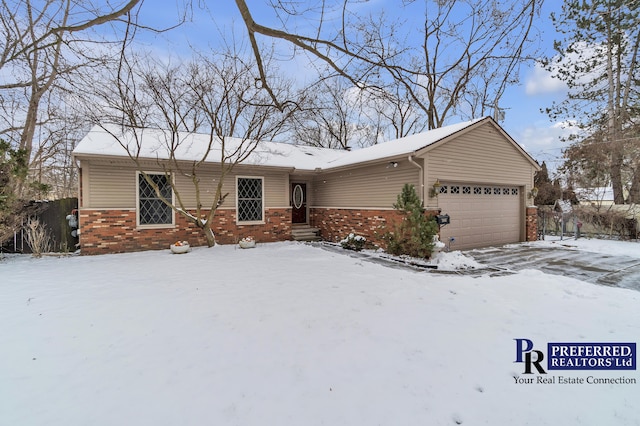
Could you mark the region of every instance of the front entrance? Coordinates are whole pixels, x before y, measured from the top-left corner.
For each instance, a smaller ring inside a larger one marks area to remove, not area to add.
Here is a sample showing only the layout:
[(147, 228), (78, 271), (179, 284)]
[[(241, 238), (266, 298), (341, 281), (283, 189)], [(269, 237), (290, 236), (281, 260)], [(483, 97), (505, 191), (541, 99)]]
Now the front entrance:
[(307, 204), (306, 183), (291, 183), (291, 195), (292, 217), (292, 223), (297, 224), (302, 224), (307, 222)]

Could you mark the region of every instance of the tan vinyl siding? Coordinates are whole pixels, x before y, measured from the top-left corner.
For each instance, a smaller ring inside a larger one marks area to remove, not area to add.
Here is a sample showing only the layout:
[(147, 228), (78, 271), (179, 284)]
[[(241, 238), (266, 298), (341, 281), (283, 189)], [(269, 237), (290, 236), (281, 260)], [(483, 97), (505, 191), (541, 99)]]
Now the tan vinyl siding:
[(85, 200), (86, 200), (85, 207), (96, 208), (136, 208), (136, 172), (134, 168), (91, 162), (89, 165), (87, 176), (88, 185), (86, 189)]
[(428, 188), (437, 178), (441, 181), (472, 182), (513, 185), (511, 184), (526, 185), (532, 184), (533, 166), (521, 153), (490, 124), (486, 124), (478, 128), (461, 135), (423, 154), (426, 159), (425, 180)]
[[(83, 171), (86, 175), (85, 197), (84, 207), (91, 208), (136, 208), (136, 168), (124, 162), (92, 161), (83, 160)], [(236, 187), (235, 175), (264, 177), (265, 208), (278, 207), (286, 207), (289, 203), (287, 194), (288, 182), (288, 174), (284, 172), (244, 167), (236, 170), (231, 174), (225, 177), (222, 194), (229, 193), (221, 208), (235, 209)], [(199, 172), (202, 202), (204, 209), (211, 205), (215, 192), (220, 170), (219, 166), (208, 165), (206, 171)], [(195, 188), (189, 177), (175, 173), (176, 187), (187, 208), (196, 208), (196, 193)], [(157, 165), (149, 164), (142, 168), (146, 171), (162, 171)]]
[(313, 207), (347, 207), (391, 208), (402, 188), (405, 183), (415, 184), (418, 188), (419, 170), (415, 165), (410, 164), (407, 160), (397, 161), (397, 167), (391, 167), (388, 162), (357, 168), (322, 174), (314, 180), (313, 189)]

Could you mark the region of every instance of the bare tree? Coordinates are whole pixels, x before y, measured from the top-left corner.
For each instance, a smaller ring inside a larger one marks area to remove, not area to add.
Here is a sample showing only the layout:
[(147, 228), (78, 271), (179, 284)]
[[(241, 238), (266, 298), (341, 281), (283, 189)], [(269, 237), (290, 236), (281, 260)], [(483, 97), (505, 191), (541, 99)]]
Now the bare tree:
[(407, 96), (407, 92), (398, 84), (392, 84), (384, 89), (373, 86), (351, 86), (347, 80), (335, 77), (322, 79), (317, 83), (308, 87), (303, 91), (305, 101), (300, 101), (301, 109), (294, 117), (290, 127), (296, 142), (313, 146), (342, 149), (359, 146), (363, 147), (373, 145), (382, 141), (395, 139), (426, 130), (427, 125), (423, 111), (414, 107), (414, 103)]
[[(46, 170), (52, 171), (53, 183), (59, 183), (60, 174), (68, 174), (63, 179), (71, 183), (69, 172), (52, 170), (57, 164), (56, 157), (68, 162), (63, 153), (70, 153), (68, 136), (60, 133), (73, 122), (66, 114), (65, 105), (69, 91), (80, 90), (74, 83), (82, 71), (92, 66), (103, 65), (113, 53), (108, 51), (110, 45), (117, 46), (121, 40), (120, 27), (114, 27), (113, 39), (108, 40), (108, 30), (99, 35), (93, 30), (108, 23), (134, 22), (143, 0), (123, 0), (112, 2), (61, 0), (0, 0), (0, 111), (0, 136), (11, 143), (14, 148), (26, 151), (31, 170), (30, 177), (34, 181)], [(21, 184), (21, 190), (29, 187)], [(182, 21), (178, 16), (177, 23)]]
[[(132, 11), (141, 0), (132, 0), (119, 7), (97, 7), (87, 2), (83, 4), (69, 0), (63, 1), (49, 0), (35, 4), (30, 0), (20, 0), (12, 1), (2, 0), (0, 14), (0, 31), (5, 41), (0, 47), (0, 68), (3, 72), (3, 80), (0, 86), (0, 90), (22, 90), (26, 105), (22, 112), (22, 117), (8, 127), (1, 130), (1, 134), (18, 132), (19, 138), (18, 149), (25, 149), (30, 155), (39, 118), (38, 114), (42, 99), (54, 86), (60, 76), (71, 72), (83, 65), (79, 57), (80, 51), (70, 47), (75, 44), (81, 44), (81, 40), (72, 38), (74, 34), (119, 18)], [(10, 72), (19, 70), (23, 72)]]
[(404, 83), (393, 81), (382, 89), (375, 86), (368, 86), (358, 91), (357, 99), (361, 110), (361, 115), (367, 118), (370, 126), (375, 129), (379, 139), (386, 140), (393, 140), (424, 131), (428, 127), (423, 110), (416, 107), (408, 92), (404, 88)]
[[(270, 87), (261, 58), (262, 53), (257, 40), (261, 36), (284, 40), (299, 50), (323, 61), (337, 74), (351, 81), (353, 85), (368, 84), (371, 77), (375, 77), (371, 84), (380, 85), (394, 81), (401, 84), (409, 99), (426, 114), (429, 129), (440, 127), (452, 113), (474, 115), (498, 108), (499, 101), (506, 88), (517, 81), (519, 68), (525, 60), (532, 60), (535, 56), (526, 54), (542, 0), (497, 1), (493, 0), (407, 1), (400, 7), (409, 8), (423, 4), (424, 20), (420, 29), (402, 22), (391, 23), (380, 14), (375, 18), (363, 19), (350, 10), (350, 6), (357, 7), (357, 2), (327, 0), (320, 2), (317, 9), (303, 9), (298, 2), (280, 0), (274, 3), (274, 8), (285, 29), (266, 26), (256, 22), (245, 0), (235, 0), (242, 17), (260, 70), (263, 87), (269, 92)], [(287, 30), (287, 24), (296, 25), (304, 17), (318, 25)], [(421, 38), (420, 43), (412, 43), (417, 33)], [(340, 16), (329, 23), (326, 16)], [(275, 105), (280, 102), (271, 92)]]
[(302, 95), (302, 100), (298, 102), (301, 107), (300, 111), (294, 115), (290, 124), (291, 132), (297, 143), (314, 146), (338, 149), (348, 149), (355, 146), (365, 146), (377, 143), (378, 137), (378, 129), (363, 113), (361, 99), (361, 89), (345, 85), (343, 79), (331, 78), (321, 80), (305, 89)]
[[(215, 245), (215, 237), (212, 228), (216, 211), (223, 203), (228, 194), (223, 192), (225, 180), (237, 165), (247, 160), (263, 140), (272, 140), (284, 129), (284, 125), (295, 109), (292, 103), (281, 109), (275, 106), (266, 92), (256, 83), (259, 79), (254, 62), (233, 51), (227, 51), (176, 65), (164, 64), (146, 57), (137, 57), (123, 54), (121, 65), (114, 77), (101, 91), (102, 105), (93, 118), (104, 125), (104, 129), (118, 140), (147, 182), (164, 204), (202, 230), (209, 246)], [(175, 199), (171, 198), (145, 170), (149, 157), (144, 145), (145, 135), (151, 132), (161, 140), (156, 148), (162, 152), (155, 165), (163, 171), (171, 187)], [(195, 209), (189, 209), (190, 200), (186, 200), (172, 176), (179, 176), (191, 182), (195, 199)], [(180, 154), (190, 142), (194, 133), (201, 133), (200, 145), (192, 148), (197, 152), (196, 157), (187, 160)], [(273, 77), (271, 92), (281, 98), (289, 98), (288, 89), (291, 84), (275, 84)], [(216, 164), (215, 190), (210, 194), (211, 180), (203, 181), (202, 175), (212, 171), (212, 163)]]

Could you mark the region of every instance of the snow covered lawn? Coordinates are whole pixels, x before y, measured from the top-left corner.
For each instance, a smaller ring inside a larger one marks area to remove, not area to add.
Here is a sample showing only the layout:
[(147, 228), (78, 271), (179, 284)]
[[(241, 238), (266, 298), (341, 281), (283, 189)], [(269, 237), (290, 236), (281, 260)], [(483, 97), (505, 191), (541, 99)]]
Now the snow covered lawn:
[(394, 269), (302, 244), (278, 242), (243, 251), (232, 246), (196, 249), (185, 255), (171, 255), (169, 250), (131, 254), (62, 258), (10, 257), (0, 262), (0, 425), (393, 425), (635, 425), (640, 424), (640, 376), (637, 371), (555, 372), (568, 377), (632, 377), (638, 384), (516, 384), (514, 376), (523, 377), (524, 366), (515, 362), (515, 338), (528, 338), (544, 351), (548, 342), (638, 342), (640, 334), (640, 292), (604, 287), (530, 270), (503, 277), (454, 276)]

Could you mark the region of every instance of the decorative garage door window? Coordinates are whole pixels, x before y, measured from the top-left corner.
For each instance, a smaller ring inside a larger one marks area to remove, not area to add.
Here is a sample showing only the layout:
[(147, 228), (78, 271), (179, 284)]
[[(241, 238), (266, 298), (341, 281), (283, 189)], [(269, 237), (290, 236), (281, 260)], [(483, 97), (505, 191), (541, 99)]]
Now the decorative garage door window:
[(263, 219), (263, 178), (245, 178), (237, 177), (237, 206), (238, 222), (261, 222)]
[(439, 194), (445, 194), (456, 195), (460, 194), (467, 195), (474, 195), (479, 196), (496, 195), (515, 196), (519, 195), (520, 191), (518, 187), (504, 187), (482, 186), (449, 185), (442, 185), (439, 190)]
[(294, 207), (299, 210), (302, 206), (304, 201), (304, 193), (302, 188), (299, 184), (294, 187), (293, 194), (293, 201)]
[(156, 174), (146, 173), (151, 183), (146, 179), (144, 173), (138, 173), (138, 219), (140, 225), (159, 225), (172, 224), (173, 220), (173, 216), (171, 207), (164, 203), (155, 191), (155, 186), (157, 186), (162, 197), (173, 204), (172, 190), (168, 175), (162, 174)]

